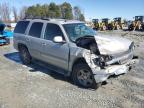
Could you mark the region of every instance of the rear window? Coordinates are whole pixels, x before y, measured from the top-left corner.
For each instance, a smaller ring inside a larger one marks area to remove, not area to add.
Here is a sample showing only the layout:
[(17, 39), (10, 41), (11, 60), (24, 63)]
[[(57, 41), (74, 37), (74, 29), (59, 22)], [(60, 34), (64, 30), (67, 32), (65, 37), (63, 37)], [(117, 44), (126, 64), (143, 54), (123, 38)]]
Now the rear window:
[(25, 33), (27, 26), (28, 28), (29, 21), (19, 21), (16, 26), (14, 32), (15, 33), (23, 33), (21, 34)]
[(43, 23), (39, 22), (34, 22), (31, 27), (29, 33), (29, 35), (35, 37), (40, 38), (43, 25)]

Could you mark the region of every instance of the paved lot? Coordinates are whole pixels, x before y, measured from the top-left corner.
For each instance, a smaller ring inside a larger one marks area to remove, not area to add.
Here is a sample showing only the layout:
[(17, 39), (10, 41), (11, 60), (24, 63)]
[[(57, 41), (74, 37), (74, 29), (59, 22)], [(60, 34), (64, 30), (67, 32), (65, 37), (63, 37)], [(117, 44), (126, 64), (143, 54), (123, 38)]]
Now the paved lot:
[(140, 62), (128, 73), (124, 75), (117, 77), (109, 79), (107, 84), (103, 85), (97, 91), (93, 90), (83, 89), (73, 85), (69, 79), (63, 76), (52, 71), (48, 70), (46, 66), (40, 63), (37, 63), (38, 61), (29, 66), (22, 65), (17, 52), (13, 49), (12, 45), (4, 46), (0, 46), (0, 108), (56, 108), (54, 107), (63, 108), (144, 108), (144, 47), (143, 43), (144, 37), (144, 33), (138, 33), (120, 32), (99, 32), (99, 34), (104, 34), (119, 35), (130, 39), (136, 42), (136, 54), (140, 56)]

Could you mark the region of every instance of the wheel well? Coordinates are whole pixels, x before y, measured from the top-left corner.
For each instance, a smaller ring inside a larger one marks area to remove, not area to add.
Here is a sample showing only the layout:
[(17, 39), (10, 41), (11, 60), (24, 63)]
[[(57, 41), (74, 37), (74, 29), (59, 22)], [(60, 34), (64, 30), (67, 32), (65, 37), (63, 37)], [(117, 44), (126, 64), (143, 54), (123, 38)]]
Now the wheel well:
[(80, 58), (78, 58), (73, 62), (72, 67), (71, 69), (73, 70), (69, 73), (69, 76), (72, 76), (74, 66), (78, 64), (79, 63), (86, 63), (85, 59), (82, 57)]
[(79, 63), (86, 63), (86, 62), (84, 58), (79, 58), (75, 60), (73, 64), (72, 69), (73, 71), (74, 66)]

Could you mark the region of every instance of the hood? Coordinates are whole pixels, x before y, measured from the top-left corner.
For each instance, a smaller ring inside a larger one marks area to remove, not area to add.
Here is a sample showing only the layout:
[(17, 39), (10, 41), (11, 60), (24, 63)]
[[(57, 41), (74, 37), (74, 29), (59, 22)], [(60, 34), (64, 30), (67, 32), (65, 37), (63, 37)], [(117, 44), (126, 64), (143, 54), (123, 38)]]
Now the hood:
[(128, 50), (132, 42), (132, 41), (129, 40), (124, 38), (118, 37), (116, 37), (105, 35), (100, 36), (96, 35), (95, 38), (96, 41), (100, 52), (102, 54), (115, 54), (123, 52)]

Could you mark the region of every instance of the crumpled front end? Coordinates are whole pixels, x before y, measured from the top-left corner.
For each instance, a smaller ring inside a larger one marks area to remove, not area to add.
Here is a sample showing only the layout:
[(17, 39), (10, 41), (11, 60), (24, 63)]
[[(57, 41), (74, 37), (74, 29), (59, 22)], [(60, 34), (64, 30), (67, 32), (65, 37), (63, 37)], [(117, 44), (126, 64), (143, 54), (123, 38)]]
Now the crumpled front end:
[[(138, 61), (137, 59), (133, 59), (133, 54), (131, 51), (130, 53), (117, 58), (115, 58), (109, 61), (104, 64), (105, 63), (101, 63), (104, 65), (102, 67), (99, 62), (100, 62), (102, 61), (98, 58), (100, 57), (94, 54), (90, 54), (92, 53), (89, 51), (84, 51), (83, 53), (83, 57), (84, 57), (87, 63), (91, 69), (94, 75), (94, 76), (96, 83), (102, 82), (107, 80), (109, 76), (114, 75), (118, 75), (126, 73), (129, 71), (133, 64), (137, 63)], [(122, 61), (125, 60), (125, 62), (119, 62)], [(99, 60), (101, 61), (98, 61)]]
[[(83, 58), (84, 58), (91, 69), (94, 75), (94, 77), (96, 81), (96, 83), (102, 82), (106, 80), (109, 76), (114, 75), (118, 75), (122, 74), (127, 73), (133, 64), (137, 62), (136, 58), (134, 61), (133, 57), (134, 58), (133, 52), (134, 48), (134, 43), (126, 39), (127, 40), (119, 38), (114, 39), (110, 39), (107, 37), (97, 37), (97, 38), (88, 36), (83, 38), (82, 38), (77, 41), (77, 46), (81, 47), (85, 49), (82, 54)], [(117, 43), (118, 44), (120, 44), (115, 46), (117, 47), (110, 47)], [(99, 38), (100, 41), (97, 42), (97, 39)], [(108, 45), (108, 43), (110, 44), (112, 45)], [(114, 40), (114, 44), (113, 42)]]

